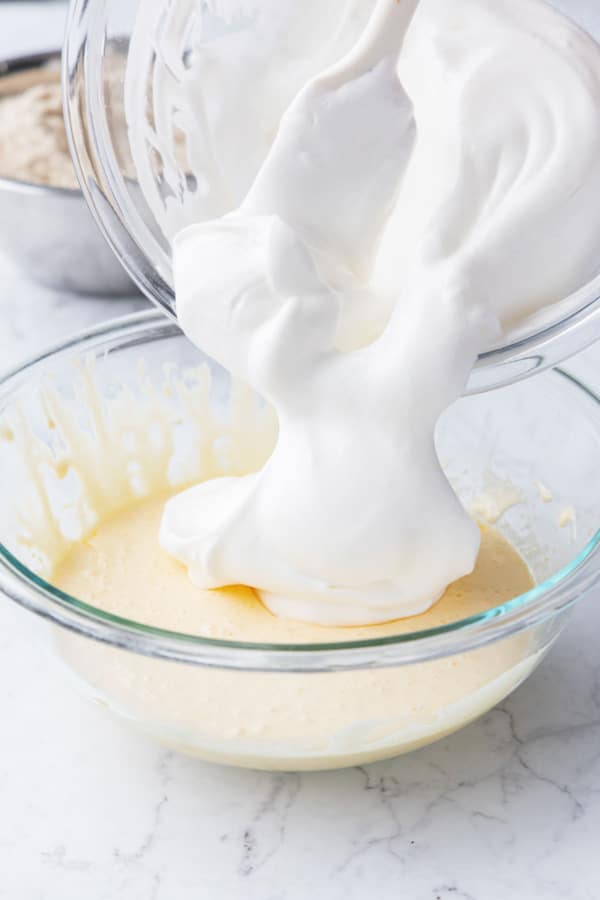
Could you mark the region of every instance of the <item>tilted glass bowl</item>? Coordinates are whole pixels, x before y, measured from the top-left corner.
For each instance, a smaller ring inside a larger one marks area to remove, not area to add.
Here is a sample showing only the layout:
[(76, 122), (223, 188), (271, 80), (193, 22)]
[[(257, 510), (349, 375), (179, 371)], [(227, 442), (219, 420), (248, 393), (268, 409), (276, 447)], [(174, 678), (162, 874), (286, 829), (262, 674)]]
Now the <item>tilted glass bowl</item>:
[[(183, 373), (203, 361), (210, 367), (216, 388), (211, 403), (225, 404), (230, 385), (229, 376), (189, 345), (177, 328), (156, 311), (105, 324), (24, 364), (0, 380), (0, 591), (31, 611), (55, 657), (61, 661), (88, 696), (163, 743), (210, 760), (269, 769), (315, 769), (350, 765), (389, 757), (429, 743), (475, 719), (513, 690), (538, 664), (564, 626), (569, 609), (600, 580), (600, 481), (596, 475), (600, 454), (600, 400), (591, 390), (564, 372), (552, 371), (504, 389), (463, 399), (441, 419), (437, 440), (441, 459), (467, 507), (496, 485), (510, 485), (521, 501), (508, 510), (498, 525), (525, 558), (539, 584), (526, 594), (475, 617), (430, 630), (414, 631), (389, 638), (313, 645), (269, 645), (217, 640), (172, 632), (115, 616), (56, 589), (33, 567), (32, 530), (25, 527), (26, 540), (18, 541), (24, 522), (23, 506), (38, 475), (46, 485), (51, 459), (59, 460), (66, 441), (73, 442), (43, 405), (46, 385), (88, 436), (96, 434), (98, 413), (81, 383), (82, 371), (91, 367), (103, 404), (125, 396), (141, 406), (154, 388), (161, 394), (161, 408), (180, 429), (194, 413), (176, 391), (160, 392), (161, 373), (173, 363)], [(58, 504), (72, 486), (63, 472), (47, 492), (48, 504)], [(416, 685), (430, 686), (427, 707), (409, 702)], [(43, 527), (50, 522), (47, 508), (37, 522)], [(16, 439), (16, 433), (29, 435), (26, 447)], [(140, 382), (141, 360), (146, 373)]]
[[(223, 6), (225, 21), (237, 5), (178, 0), (161, 3), (143, 0), (74, 0), (71, 6), (64, 56), (65, 107), (71, 147), (84, 193), (109, 243), (143, 292), (173, 317), (174, 297), (168, 219), (176, 209), (177, 228), (196, 220), (195, 204), (185, 205), (197, 187), (197, 179), (183, 168), (177, 142), (177, 118), (187, 100), (180, 86), (186, 78), (189, 42), (201, 16)], [(471, 393), (513, 382), (562, 361), (600, 338), (600, 275), (569, 298), (558, 298), (550, 316), (532, 318), (506, 337), (506, 343), (481, 354), (466, 391)], [(581, 0), (554, 0), (556, 5), (596, 36), (600, 38), (600, 17)], [(143, 137), (136, 135), (137, 151), (133, 153), (124, 114), (126, 103), (144, 109)], [(173, 97), (168, 118), (154, 106), (154, 99), (167, 82)], [(137, 69), (125, 91), (126, 68), (133, 45)], [(244, 91), (257, 91), (257, 85), (239, 83), (239, 104), (244, 104)], [(246, 19), (259, 4), (246, 3), (238, 5)], [(132, 44), (136, 16), (143, 20)], [(150, 36), (158, 35), (157, 50)], [(177, 229), (171, 220), (171, 233)]]

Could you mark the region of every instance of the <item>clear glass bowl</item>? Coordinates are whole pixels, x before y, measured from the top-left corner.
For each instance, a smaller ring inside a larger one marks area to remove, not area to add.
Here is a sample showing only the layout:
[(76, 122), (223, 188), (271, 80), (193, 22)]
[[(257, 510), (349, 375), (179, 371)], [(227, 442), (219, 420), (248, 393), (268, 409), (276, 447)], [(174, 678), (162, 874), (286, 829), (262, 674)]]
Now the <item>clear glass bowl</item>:
[[(506, 696), (536, 667), (565, 624), (569, 609), (600, 580), (600, 482), (596, 474), (600, 455), (600, 400), (591, 390), (564, 372), (552, 371), (505, 389), (464, 398), (439, 423), (438, 444), (441, 456), (467, 507), (483, 494), (492, 500), (508, 486), (519, 501), (506, 512), (498, 526), (525, 557), (539, 585), (528, 593), (472, 619), (385, 639), (314, 645), (267, 645), (222, 641), (166, 631), (111, 615), (52, 588), (36, 565), (36, 530), (52, 544), (55, 510), (72, 500), (73, 483), (64, 471), (52, 476), (53, 467), (75, 435), (63, 425), (68, 420), (92, 442), (100, 436), (102, 449), (96, 473), (101, 478), (104, 461), (118, 458), (115, 433), (107, 430), (84, 380), (91, 367), (106, 410), (126, 396), (134, 409), (145, 410), (151, 393), (161, 397), (161, 415), (170, 417), (174, 430), (197, 425), (193, 405), (182, 403), (179, 392), (161, 390), (160, 379), (174, 362), (183, 374), (204, 359), (158, 311), (105, 324), (32, 360), (0, 379), (0, 591), (33, 613), (47, 645), (86, 695), (165, 744), (210, 760), (267, 769), (314, 769), (352, 765), (392, 756), (434, 741), (479, 716)], [(227, 374), (206, 358), (215, 379), (211, 402), (219, 413), (231, 388)], [(50, 415), (44, 398), (50, 384), (60, 416)], [(411, 700), (425, 683), (430, 697), (426, 704)], [(149, 446), (156, 424), (150, 415), (147, 422)], [(44, 503), (31, 505), (32, 490), (38, 498), (41, 484)], [(123, 471), (131, 483), (136, 473)]]
[[(177, 116), (186, 97), (179, 89), (186, 72), (186, 56), (198, 6), (196, 0), (175, 0), (162, 4), (146, 0), (75, 0), (71, 5), (64, 56), (65, 109), (71, 146), (83, 190), (103, 232), (131, 276), (147, 296), (173, 317), (174, 298), (169, 237), (164, 208), (181, 194), (184, 204), (190, 182), (176, 145)], [(472, 393), (507, 384), (562, 361), (600, 338), (600, 275), (569, 298), (558, 298), (551, 315), (526, 321), (499, 346), (481, 354), (466, 391)], [(136, 33), (135, 55), (140, 68), (132, 89), (127, 90), (129, 101), (147, 110), (143, 129), (148, 153), (132, 152), (124, 116), (126, 99), (125, 76), (135, 20), (142, 10), (144, 27)], [(600, 18), (584, 0), (554, 0), (556, 4), (598, 38), (600, 34)], [(167, 81), (174, 98), (169, 119), (157, 136), (157, 120), (166, 118), (155, 111), (154, 98)], [(178, 210), (178, 227), (196, 219), (193, 203)], [(162, 38), (158, 54), (149, 37), (155, 28)], [(244, 5), (245, 15), (252, 15), (253, 4)], [(169, 132), (171, 146), (165, 146), (164, 133)]]

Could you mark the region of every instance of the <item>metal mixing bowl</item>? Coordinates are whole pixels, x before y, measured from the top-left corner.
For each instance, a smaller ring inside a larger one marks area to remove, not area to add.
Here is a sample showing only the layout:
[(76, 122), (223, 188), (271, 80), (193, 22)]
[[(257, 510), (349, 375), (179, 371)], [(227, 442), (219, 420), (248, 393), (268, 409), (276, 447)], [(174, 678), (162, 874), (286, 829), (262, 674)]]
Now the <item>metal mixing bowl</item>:
[[(0, 176), (0, 247), (8, 253), (26, 273), (42, 284), (64, 291), (100, 295), (125, 295), (138, 291), (100, 232), (80, 190), (42, 185)], [(19, 92), (25, 88), (25, 74), (35, 68), (47, 73), (48, 81), (60, 76), (60, 51), (0, 61), (0, 97)]]

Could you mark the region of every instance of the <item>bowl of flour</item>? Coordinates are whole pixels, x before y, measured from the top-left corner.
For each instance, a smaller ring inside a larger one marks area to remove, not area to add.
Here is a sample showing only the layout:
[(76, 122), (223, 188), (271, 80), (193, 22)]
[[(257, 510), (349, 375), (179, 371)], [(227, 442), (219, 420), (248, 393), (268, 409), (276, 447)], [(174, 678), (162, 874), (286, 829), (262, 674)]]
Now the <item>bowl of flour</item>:
[(60, 53), (58, 51), (0, 62), (0, 245), (31, 278), (53, 289), (84, 294), (117, 296), (133, 293), (135, 287), (104, 239), (85, 202), (72, 162), (63, 120), (60, 66)]

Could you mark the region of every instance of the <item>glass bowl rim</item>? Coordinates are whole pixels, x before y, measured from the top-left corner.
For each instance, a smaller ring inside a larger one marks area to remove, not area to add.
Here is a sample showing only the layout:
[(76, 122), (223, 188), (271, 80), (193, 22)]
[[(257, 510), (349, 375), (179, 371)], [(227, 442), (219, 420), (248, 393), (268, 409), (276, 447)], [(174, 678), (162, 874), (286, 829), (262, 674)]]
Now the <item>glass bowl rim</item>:
[[(574, 605), (600, 578), (600, 527), (583, 549), (568, 563), (547, 579), (523, 594), (486, 612), (434, 628), (418, 630), (390, 637), (309, 644), (275, 644), (222, 640), (166, 630), (108, 613), (59, 590), (38, 576), (22, 563), (0, 542), (0, 591), (23, 607), (74, 632), (139, 654), (190, 663), (242, 669), (304, 671), (376, 667), (420, 662), (474, 649), (529, 628)], [(26, 360), (0, 377), (0, 414), (8, 399), (51, 360), (100, 349), (102, 342), (111, 341), (113, 349), (130, 344), (133, 336), (137, 346), (181, 334), (180, 329), (156, 309), (113, 319), (71, 337)], [(596, 404), (600, 415), (600, 398), (591, 388), (564, 370), (555, 369), (544, 377), (558, 375)]]

